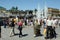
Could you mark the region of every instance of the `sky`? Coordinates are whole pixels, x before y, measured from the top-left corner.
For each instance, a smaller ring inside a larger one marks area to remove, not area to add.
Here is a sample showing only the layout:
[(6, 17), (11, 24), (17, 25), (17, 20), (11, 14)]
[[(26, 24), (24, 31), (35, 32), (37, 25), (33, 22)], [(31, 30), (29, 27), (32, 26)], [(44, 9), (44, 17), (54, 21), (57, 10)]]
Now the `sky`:
[(38, 3), (41, 9), (43, 9), (45, 5), (46, 2), (46, 6), (49, 7), (60, 9), (60, 0), (0, 0), (0, 6), (4, 7), (9, 10), (10, 9), (12, 9), (10, 8), (14, 6), (15, 8), (17, 6), (19, 10), (29, 10), (27, 9), (32, 10), (36, 8), (37, 10), (38, 6)]

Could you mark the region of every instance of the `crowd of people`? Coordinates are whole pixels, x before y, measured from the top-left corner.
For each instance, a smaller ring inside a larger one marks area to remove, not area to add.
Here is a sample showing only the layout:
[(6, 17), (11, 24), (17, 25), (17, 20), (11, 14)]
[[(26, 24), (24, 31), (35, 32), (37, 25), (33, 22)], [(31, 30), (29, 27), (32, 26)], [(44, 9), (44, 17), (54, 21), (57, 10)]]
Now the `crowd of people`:
[(13, 35), (15, 35), (15, 30), (14, 32), (15, 25), (18, 25), (19, 35), (19, 37), (22, 36), (22, 29), (23, 27), (21, 26), (26, 25), (31, 26), (29, 25), (33, 26), (34, 32), (34, 37), (38, 36), (42, 36), (41, 29), (42, 25), (44, 29), (45, 40), (46, 39), (47, 39), (55, 37), (56, 39), (56, 34), (57, 34), (55, 30), (56, 29), (58, 24), (57, 25), (58, 21), (50, 16), (48, 18), (42, 19), (32, 19), (34, 20), (30, 19), (32, 20), (24, 19), (19, 19), (17, 20), (13, 18), (9, 21), (9, 22), (8, 24), (6, 20), (4, 20), (3, 24), (5, 29), (7, 24), (11, 27), (10, 36), (11, 37)]

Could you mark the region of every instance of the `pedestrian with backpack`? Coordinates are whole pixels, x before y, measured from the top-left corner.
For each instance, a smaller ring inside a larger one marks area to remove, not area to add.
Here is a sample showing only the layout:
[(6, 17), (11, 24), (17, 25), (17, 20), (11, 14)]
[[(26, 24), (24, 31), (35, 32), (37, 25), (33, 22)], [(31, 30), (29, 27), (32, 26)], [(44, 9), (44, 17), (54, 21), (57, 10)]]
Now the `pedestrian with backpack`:
[(22, 36), (22, 26), (23, 24), (22, 20), (19, 20), (18, 24), (19, 36), (19, 37)]

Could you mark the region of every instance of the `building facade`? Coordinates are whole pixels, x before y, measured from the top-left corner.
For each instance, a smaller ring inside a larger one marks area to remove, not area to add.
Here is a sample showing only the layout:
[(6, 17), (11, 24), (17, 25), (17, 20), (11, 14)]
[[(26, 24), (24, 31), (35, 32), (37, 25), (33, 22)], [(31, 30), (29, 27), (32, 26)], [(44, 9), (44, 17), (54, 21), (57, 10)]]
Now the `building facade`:
[(49, 6), (48, 11), (48, 17), (50, 15), (54, 18), (59, 18), (60, 20), (60, 10), (56, 8), (50, 8)]

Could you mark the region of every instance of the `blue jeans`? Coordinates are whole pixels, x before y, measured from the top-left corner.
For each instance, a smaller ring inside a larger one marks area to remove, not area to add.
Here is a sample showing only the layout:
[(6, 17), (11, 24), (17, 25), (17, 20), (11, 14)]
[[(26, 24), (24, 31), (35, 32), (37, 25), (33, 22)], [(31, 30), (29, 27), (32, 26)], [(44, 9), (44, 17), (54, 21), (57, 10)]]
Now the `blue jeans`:
[(4, 28), (6, 28), (6, 24), (4, 24)]

